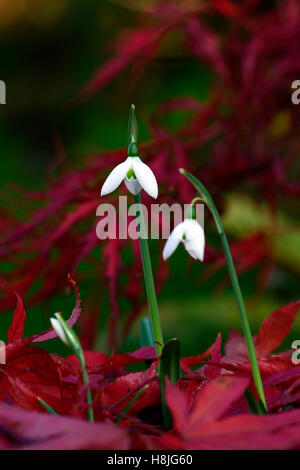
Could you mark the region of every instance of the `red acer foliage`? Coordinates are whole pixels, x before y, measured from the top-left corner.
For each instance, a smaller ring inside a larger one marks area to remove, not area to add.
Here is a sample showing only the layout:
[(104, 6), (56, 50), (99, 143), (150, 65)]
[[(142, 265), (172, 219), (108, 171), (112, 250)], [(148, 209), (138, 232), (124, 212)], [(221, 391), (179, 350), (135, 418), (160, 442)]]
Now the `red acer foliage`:
[(229, 406), (241, 397), (247, 386), (248, 379), (224, 375), (212, 380), (197, 393), (192, 407), (189, 406), (184, 393), (179, 390), (169, 383), (167, 397), (168, 405), (172, 412), (174, 420), (174, 430), (167, 434), (155, 440), (159, 448), (178, 449), (195, 449), (199, 450), (218, 449), (232, 450), (255, 449), (268, 450), (299, 448), (299, 428), (300, 410), (291, 411), (267, 416), (256, 416), (243, 413), (236, 415), (224, 417)]
[(128, 432), (110, 422), (90, 424), (89, 422), (68, 417), (55, 417), (42, 413), (25, 411), (1, 403), (0, 408), (1, 434), (0, 441), (0, 448), (12, 449), (13, 448), (32, 450), (50, 450), (54, 449), (61, 450), (67, 449), (72, 450), (104, 449), (121, 450), (128, 449), (130, 442)]
[[(297, 409), (286, 411), (285, 406), (297, 408), (300, 401), (300, 366), (292, 363), (289, 352), (274, 353), (290, 331), (300, 305), (300, 301), (283, 306), (271, 314), (261, 325), (255, 341), (269, 412), (268, 416), (251, 415), (244, 394), (247, 387), (253, 388), (251, 371), (243, 338), (238, 332), (232, 332), (225, 347), (224, 356), (221, 351), (222, 337), (218, 335), (213, 345), (206, 351), (196, 356), (181, 358), (182, 376), (176, 385), (167, 382), (166, 402), (173, 416), (172, 430), (164, 429), (161, 419), (160, 389), (155, 347), (144, 347), (134, 352), (114, 355), (110, 357), (95, 351), (84, 351), (93, 399), (96, 423), (87, 423), (87, 413), (81, 367), (74, 355), (64, 358), (49, 353), (29, 343), (51, 339), (57, 335), (53, 329), (27, 338), (22, 338), (25, 316), (25, 311), (21, 297), (16, 293), (17, 304), (9, 331), (11, 339), (8, 345), (7, 363), (0, 368), (0, 449), (120, 449), (146, 448), (163, 449), (289, 449), (300, 448), (300, 413)], [(80, 295), (74, 280), (70, 279), (76, 293), (76, 305), (68, 321), (72, 324), (77, 321), (81, 311)], [(126, 413), (118, 420), (125, 407), (140, 389), (147, 386)], [(60, 416), (50, 416), (37, 398), (45, 400)], [(133, 373), (128, 371), (127, 366), (140, 362), (143, 370)], [(151, 366), (145, 369), (145, 360), (152, 361)], [(192, 370), (195, 365), (201, 366)]]
[[(254, 340), (269, 412), (267, 416), (251, 415), (244, 393), (248, 387), (255, 394), (245, 341), (239, 332), (232, 331), (223, 349), (221, 333), (206, 351), (199, 350), (195, 356), (183, 357), (180, 362), (182, 376), (176, 384), (167, 383), (166, 400), (174, 422), (170, 430), (162, 425), (159, 379), (155, 347), (144, 347), (132, 352), (118, 353), (119, 342), (124, 339), (144, 305), (142, 271), (137, 241), (108, 239), (99, 243), (95, 229), (95, 216), (101, 185), (110, 168), (124, 160), (125, 148), (118, 151), (104, 152), (86, 160), (83, 169), (68, 169), (44, 191), (22, 193), (28, 203), (38, 202), (38, 209), (27, 209), (26, 221), (21, 222), (1, 208), (1, 226), (0, 255), (13, 266), (1, 283), (0, 311), (14, 310), (6, 347), (6, 364), (0, 366), (0, 449), (300, 449), (300, 366), (291, 361), (291, 351), (276, 352), (290, 331), (299, 308), (300, 301), (283, 306), (271, 314), (262, 324)], [(300, 195), (300, 187), (296, 177), (297, 168), (296, 156), (298, 128), (297, 107), (285, 105), (290, 101), (290, 84), (299, 73), (300, 7), (296, 0), (288, 0), (270, 8), (258, 1), (235, 2), (230, 0), (214, 0), (210, 2), (162, 2), (149, 13), (142, 15), (136, 28), (123, 32), (114, 44), (114, 55), (95, 72), (80, 94), (79, 101), (88, 100), (121, 74), (128, 74), (132, 85), (140, 79), (150, 61), (159, 55), (165, 40), (179, 30), (184, 52), (194, 60), (206, 65), (214, 78), (208, 99), (205, 103), (191, 96), (171, 97), (155, 109), (148, 124), (151, 139), (140, 147), (143, 159), (156, 174), (160, 188), (160, 202), (188, 203), (194, 196), (192, 186), (178, 174), (178, 167), (188, 168), (210, 188), (218, 205), (222, 208), (222, 195), (227, 191), (247, 187), (255, 197), (265, 201), (275, 219), (280, 198), (294, 198)], [(81, 316), (82, 305), (78, 287), (70, 275), (68, 280), (75, 292), (76, 304), (67, 321), (72, 326), (79, 322), (96, 423), (87, 422), (86, 387), (79, 362), (73, 354), (64, 358), (36, 346), (57, 336), (52, 328), (23, 338), (26, 309), (48, 299), (63, 289), (68, 272), (91, 285), (91, 295)], [(268, 235), (261, 231), (231, 240), (232, 253), (239, 273), (258, 267), (258, 281), (266, 287), (274, 261)], [(99, 297), (104, 300), (108, 290), (110, 302), (108, 323), (110, 355), (91, 350), (100, 314)], [(210, 274), (226, 265), (222, 253), (208, 245), (205, 258)], [(184, 110), (189, 118), (173, 132), (166, 127), (166, 118)], [(155, 263), (155, 286), (162, 287), (168, 274), (167, 263)], [(41, 403), (39, 397), (53, 408), (59, 416), (51, 416)], [(82, 260), (89, 261), (89, 269), (79, 274), (78, 267)], [(129, 243), (134, 262), (123, 259)], [(124, 409), (142, 388), (142, 392), (125, 414)], [(128, 311), (124, 312), (119, 299), (127, 299)], [(128, 366), (139, 364), (140, 371), (132, 372)], [(113, 196), (105, 198), (105, 202), (116, 202)], [(150, 205), (146, 194), (143, 203)]]
[[(140, 79), (150, 61), (159, 55), (161, 46), (175, 32), (179, 30), (183, 49), (189, 57), (206, 65), (215, 77), (208, 100), (204, 103), (191, 96), (171, 97), (155, 110), (149, 124), (151, 139), (140, 147), (143, 159), (151, 166), (159, 181), (161, 202), (189, 202), (194, 195), (191, 186), (178, 173), (178, 167), (188, 168), (208, 186), (217, 200), (226, 191), (247, 184), (258, 198), (265, 199), (273, 212), (277, 209), (278, 197), (293, 198), (300, 194), (300, 188), (296, 178), (296, 140), (298, 133), (297, 106), (286, 106), (290, 101), (290, 85), (300, 71), (298, 48), (300, 27), (300, 8), (297, 0), (290, 0), (269, 8), (262, 2), (235, 2), (228, 0), (206, 2), (202, 4), (163, 2), (146, 14), (140, 15), (138, 27), (122, 32), (114, 45), (114, 53), (107, 63), (100, 67), (82, 90), (80, 100), (87, 100), (122, 73), (129, 75), (131, 85)], [(44, 192), (26, 194), (26, 201), (39, 201), (39, 209), (29, 212), (26, 221), (21, 223), (5, 212), (2, 217), (6, 224), (0, 244), (1, 256), (13, 265), (13, 272), (4, 274), (6, 281), (25, 298), (29, 306), (49, 298), (63, 288), (66, 272), (77, 273), (78, 264), (85, 258), (90, 264), (89, 272), (79, 275), (93, 281), (94, 286), (107, 285), (110, 298), (109, 341), (112, 351), (118, 347), (118, 321), (122, 313), (118, 299), (125, 298), (131, 303), (120, 337), (125, 337), (143, 305), (140, 257), (136, 256), (134, 264), (125, 264), (122, 255), (128, 240), (106, 240), (101, 242), (101, 263), (93, 248), (100, 245), (95, 232), (95, 215), (101, 183), (109, 170), (124, 159), (126, 152), (122, 150), (102, 153), (85, 161), (84, 169), (65, 172)], [(274, 263), (268, 236), (264, 233), (252, 233), (247, 238), (233, 240), (231, 246), (239, 273), (256, 267), (260, 268), (259, 282), (263, 288), (268, 284)], [(91, 295), (89, 310), (81, 325), (83, 344), (91, 348), (101, 309), (94, 291)], [(164, 124), (166, 117), (181, 110), (188, 112), (189, 117), (180, 128), (171, 133)], [(205, 263), (215, 263), (215, 269), (225, 264), (222, 254), (207, 246)], [(158, 262), (155, 274), (157, 287), (162, 288), (168, 272), (164, 264)], [(9, 294), (0, 300), (0, 311), (12, 308), (15, 295)], [(132, 252), (136, 253), (136, 243), (132, 241)], [(38, 279), (40, 287), (32, 293)], [(113, 198), (106, 198), (104, 202), (113, 202)], [(127, 274), (125, 283), (119, 280)], [(205, 156), (200, 150), (205, 147)]]

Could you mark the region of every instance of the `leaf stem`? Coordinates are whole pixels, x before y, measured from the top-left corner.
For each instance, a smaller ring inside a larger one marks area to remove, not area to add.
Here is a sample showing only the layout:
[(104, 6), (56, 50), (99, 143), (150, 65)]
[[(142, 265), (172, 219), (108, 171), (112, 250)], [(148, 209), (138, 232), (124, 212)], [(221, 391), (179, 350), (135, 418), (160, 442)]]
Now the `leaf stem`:
[(151, 261), (148, 243), (148, 241), (145, 237), (146, 232), (145, 227), (144, 212), (143, 214), (141, 197), (140, 193), (135, 196), (135, 203), (140, 205), (141, 209), (140, 214), (140, 222), (139, 235), (140, 248), (142, 260), (144, 274), (146, 293), (147, 293), (148, 305), (152, 323), (155, 342), (155, 346), (158, 358), (160, 355), (164, 344), (160, 320), (158, 306), (154, 283)]
[(267, 411), (266, 401), (261, 377), (250, 327), (246, 311), (243, 297), (236, 272), (231, 253), (221, 219), (212, 198), (207, 190), (200, 181), (187, 171), (180, 169), (180, 171), (194, 186), (198, 191), (200, 195), (212, 214), (221, 240), (233, 289), (239, 312), (241, 321), (242, 329), (247, 346), (252, 372), (254, 383), (261, 401)]

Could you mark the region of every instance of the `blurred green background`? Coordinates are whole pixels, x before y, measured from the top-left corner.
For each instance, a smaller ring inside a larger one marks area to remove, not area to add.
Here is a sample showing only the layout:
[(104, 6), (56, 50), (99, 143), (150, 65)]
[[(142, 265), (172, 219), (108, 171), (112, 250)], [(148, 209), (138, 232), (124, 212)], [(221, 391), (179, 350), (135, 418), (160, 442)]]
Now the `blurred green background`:
[[(168, 98), (192, 95), (203, 101), (209, 96), (214, 77), (208, 69), (183, 53), (179, 38), (174, 34), (149, 66), (142, 79), (134, 88), (121, 76), (84, 104), (78, 102), (78, 94), (97, 68), (110, 57), (111, 51), (109, 46), (121, 30), (135, 25), (139, 2), (83, 0), (53, 0), (46, 2), (39, 0), (0, 0), (0, 36), (1, 78), (7, 84), (7, 104), (0, 107), (0, 139), (1, 145), (0, 176), (1, 193), (5, 195), (5, 203), (21, 220), (23, 216), (12, 196), (15, 183), (32, 191), (47, 188), (46, 172), (57, 152), (57, 142), (61, 142), (65, 150), (69, 167), (84, 168), (86, 158), (103, 150), (123, 147), (126, 143), (127, 120), (129, 105), (133, 102), (137, 105), (141, 141), (146, 141), (149, 135), (147, 129), (151, 113), (161, 101)], [(226, 269), (205, 280), (206, 267), (198, 263), (192, 263), (181, 246), (176, 255), (171, 258), (170, 276), (158, 299), (166, 338), (177, 336), (181, 338), (183, 355), (200, 353), (210, 345), (220, 330), (226, 338), (230, 327), (240, 328), (238, 313), (230, 287), (226, 283), (225, 290), (217, 288), (226, 277)], [(278, 262), (278, 266), (266, 291), (258, 294), (256, 286), (257, 272), (254, 268), (241, 276), (241, 286), (246, 299), (250, 322), (254, 333), (265, 317), (276, 308), (298, 298), (300, 249), (296, 210), (285, 210), (284, 205), (280, 212), (278, 241), (274, 246), (274, 256)], [(224, 194), (224, 223), (230, 237), (253, 232), (259, 228), (267, 232), (272, 222), (264, 202), (255, 200), (244, 189), (240, 193)], [(29, 308), (25, 334), (32, 334), (48, 326), (49, 315), (57, 310), (70, 312), (73, 307), (73, 295), (69, 292), (57, 296), (44, 304)], [(122, 348), (129, 351), (139, 346), (139, 324), (137, 323)], [(206, 234), (209, 243), (219, 249), (219, 244), (213, 225), (208, 223)], [(0, 330), (3, 337), (11, 320), (11, 311), (0, 316)], [(285, 344), (288, 348), (292, 340), (300, 338), (300, 321), (298, 318), (292, 333)], [(66, 354), (64, 347), (56, 340), (46, 344), (48, 350)], [(106, 334), (100, 326), (97, 348), (106, 350)], [(180, 123), (180, 115), (174, 114), (169, 126), (175, 129)], [(90, 288), (83, 282), (80, 286), (83, 301)], [(151, 250), (157, 250), (158, 244), (151, 240)]]

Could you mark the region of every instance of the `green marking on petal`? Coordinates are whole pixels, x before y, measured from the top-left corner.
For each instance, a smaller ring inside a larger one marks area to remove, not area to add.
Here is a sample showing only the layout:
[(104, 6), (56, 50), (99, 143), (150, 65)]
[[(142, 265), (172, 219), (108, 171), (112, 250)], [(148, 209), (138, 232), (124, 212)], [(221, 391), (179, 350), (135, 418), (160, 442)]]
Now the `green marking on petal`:
[(137, 179), (135, 174), (132, 168), (131, 167), (127, 173), (126, 178), (129, 179), (134, 178), (132, 179)]

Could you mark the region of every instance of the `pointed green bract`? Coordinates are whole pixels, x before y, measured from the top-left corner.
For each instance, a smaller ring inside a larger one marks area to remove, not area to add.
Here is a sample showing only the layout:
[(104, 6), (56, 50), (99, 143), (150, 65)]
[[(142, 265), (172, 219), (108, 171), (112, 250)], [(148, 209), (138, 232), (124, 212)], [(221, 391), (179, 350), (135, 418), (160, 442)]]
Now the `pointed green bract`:
[(129, 116), (128, 127), (128, 136), (127, 134), (128, 141), (128, 145), (129, 145), (133, 142), (137, 143), (138, 139), (138, 131), (137, 120), (135, 111), (135, 107), (132, 103)]

